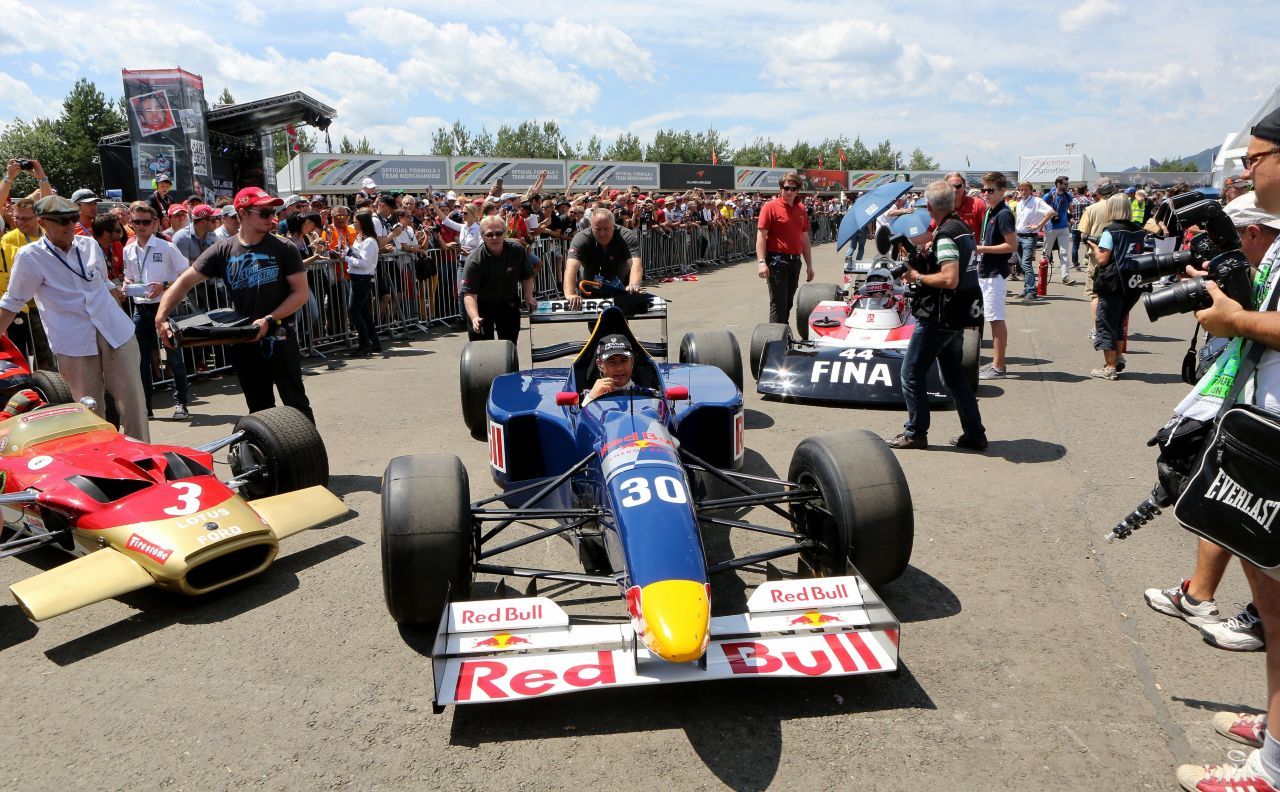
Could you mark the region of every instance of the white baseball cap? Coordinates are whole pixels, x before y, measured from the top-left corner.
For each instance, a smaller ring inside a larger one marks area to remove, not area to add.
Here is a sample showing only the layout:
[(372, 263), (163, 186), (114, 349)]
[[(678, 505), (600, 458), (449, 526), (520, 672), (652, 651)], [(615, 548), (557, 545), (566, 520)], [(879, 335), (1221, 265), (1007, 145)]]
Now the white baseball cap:
[(366, 189), (376, 189), (378, 186), (374, 180), (370, 177), (365, 177), (362, 182), (362, 187)]
[(1249, 192), (1234, 199), (1226, 205), (1225, 212), (1237, 228), (1241, 228), (1251, 225), (1260, 225), (1280, 230), (1280, 215), (1269, 213), (1256, 206), (1256, 192)]

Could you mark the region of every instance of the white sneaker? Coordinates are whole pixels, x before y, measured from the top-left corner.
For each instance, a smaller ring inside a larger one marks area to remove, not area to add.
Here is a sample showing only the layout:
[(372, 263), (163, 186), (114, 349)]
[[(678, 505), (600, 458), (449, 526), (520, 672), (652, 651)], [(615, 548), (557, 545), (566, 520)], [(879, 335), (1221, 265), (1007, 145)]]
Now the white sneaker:
[(1232, 651), (1258, 651), (1265, 647), (1262, 625), (1253, 604), (1249, 603), (1235, 616), (1220, 622), (1202, 625), (1200, 629), (1203, 639), (1208, 643), (1216, 647)]
[(1177, 617), (1195, 626), (1200, 626), (1221, 621), (1221, 615), (1215, 600), (1205, 600), (1193, 605), (1186, 599), (1186, 591), (1190, 580), (1183, 580), (1179, 585), (1165, 589), (1151, 588), (1144, 591), (1144, 597), (1148, 605), (1158, 612)]

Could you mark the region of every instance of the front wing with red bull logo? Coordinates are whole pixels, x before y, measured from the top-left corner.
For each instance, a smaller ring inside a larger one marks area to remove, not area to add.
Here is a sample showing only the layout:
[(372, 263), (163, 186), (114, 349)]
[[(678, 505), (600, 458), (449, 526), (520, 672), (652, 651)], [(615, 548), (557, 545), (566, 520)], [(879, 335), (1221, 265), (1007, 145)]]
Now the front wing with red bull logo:
[(447, 705), (508, 701), (597, 689), (742, 678), (842, 676), (897, 671), (900, 623), (860, 575), (835, 578), (796, 579), (763, 583), (748, 600), (746, 613), (711, 618), (711, 640), (701, 661), (674, 664), (651, 655), (637, 638), (632, 623), (576, 623), (551, 599), (540, 597), (450, 602), (436, 639), (433, 661), (436, 712)]
[[(791, 344), (784, 340), (770, 342), (766, 345), (757, 380), (757, 393), (804, 400), (876, 405), (902, 405), (901, 372), (904, 350), (821, 346), (803, 342)], [(950, 403), (950, 397), (942, 382), (936, 362), (928, 372), (925, 390), (931, 405), (942, 406)]]

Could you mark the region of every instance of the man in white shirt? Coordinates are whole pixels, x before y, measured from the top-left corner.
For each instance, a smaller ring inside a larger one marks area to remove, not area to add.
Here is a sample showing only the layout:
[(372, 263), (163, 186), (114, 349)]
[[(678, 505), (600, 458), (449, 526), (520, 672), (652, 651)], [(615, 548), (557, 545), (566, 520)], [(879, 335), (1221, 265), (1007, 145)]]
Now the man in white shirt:
[(1025, 304), (1041, 299), (1036, 294), (1036, 282), (1037, 276), (1035, 253), (1040, 232), (1056, 215), (1054, 209), (1040, 197), (1034, 194), (1030, 182), (1023, 182), (1018, 185), (1018, 203), (1016, 213), (1016, 228), (1019, 261), (1024, 277), (1024, 287), (1021, 299)]
[[(139, 201), (129, 207), (130, 223), (136, 235), (125, 247), (123, 253), (123, 270), (125, 289), (135, 303), (134, 328), (140, 352), (140, 375), (148, 417), (152, 416), (151, 398), (154, 390), (153, 356), (158, 356), (160, 347), (155, 330), (155, 319), (161, 295), (186, 269), (189, 262), (177, 246), (156, 234), (156, 218), (149, 204)], [(189, 393), (185, 363), (181, 350), (168, 350), (167, 358), (173, 376), (174, 420), (189, 419)]]
[(149, 443), (150, 438), (141, 383), (137, 375), (140, 356), (132, 325), (117, 303), (100, 246), (92, 237), (76, 236), (74, 224), (80, 214), (77, 205), (55, 194), (36, 202), (36, 210), (45, 238), (23, 247), (14, 260), (7, 290), (0, 299), (0, 333), (4, 333), (25, 303), (34, 298), (41, 312), (50, 345), (56, 357), (59, 371), (68, 383), (75, 399), (90, 397), (96, 402), (95, 412), (105, 418), (104, 392), (109, 388), (121, 415), (121, 429), (126, 435)]
[(214, 232), (215, 236), (219, 239), (235, 236), (239, 229), (239, 218), (234, 206), (229, 204), (221, 209), (219, 215), (220, 225)]

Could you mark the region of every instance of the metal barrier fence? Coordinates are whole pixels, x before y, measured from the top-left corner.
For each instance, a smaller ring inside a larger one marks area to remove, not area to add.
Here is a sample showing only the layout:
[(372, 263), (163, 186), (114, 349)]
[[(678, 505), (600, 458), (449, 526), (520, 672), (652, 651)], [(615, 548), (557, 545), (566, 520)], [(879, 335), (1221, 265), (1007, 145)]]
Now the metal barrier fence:
[[(430, 324), (459, 322), (465, 314), (458, 293), (463, 261), (458, 248), (429, 250), (420, 256), (404, 252), (380, 255), (373, 306), (376, 331), (382, 338), (399, 338), (415, 332), (427, 332)], [(726, 223), (682, 229), (650, 229), (639, 232), (646, 281), (695, 273), (716, 266), (747, 260), (755, 256), (755, 221), (731, 221)], [(308, 266), (309, 301), (296, 315), (299, 343), (304, 354), (325, 358), (334, 351), (356, 345), (357, 335), (349, 313), (351, 288), (344, 261), (324, 261)], [(545, 299), (561, 295), (564, 271), (570, 241), (542, 238), (528, 246), (539, 263), (535, 277), (535, 297)], [(223, 346), (182, 351), (189, 375), (217, 373), (230, 368)], [(201, 312), (230, 306), (229, 297), (220, 279), (199, 284), (191, 293), (189, 309)], [(810, 229), (813, 245), (834, 241), (836, 219), (826, 215), (815, 217)], [(156, 387), (167, 386), (172, 380), (156, 377)]]

